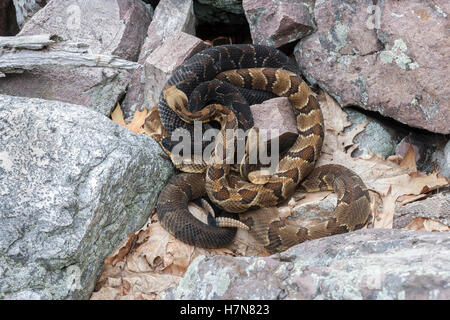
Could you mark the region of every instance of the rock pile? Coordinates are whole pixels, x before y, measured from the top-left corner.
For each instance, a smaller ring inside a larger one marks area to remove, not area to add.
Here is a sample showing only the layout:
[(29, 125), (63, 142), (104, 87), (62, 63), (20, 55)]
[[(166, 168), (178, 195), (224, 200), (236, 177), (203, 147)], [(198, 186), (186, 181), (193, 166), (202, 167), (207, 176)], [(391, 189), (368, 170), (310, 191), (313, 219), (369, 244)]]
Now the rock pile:
[[(370, 0), (337, 1), (291, 0), (245, 0), (241, 1), (177, 0), (146, 1), (136, 0), (5, 0), (0, 7), (0, 77), (0, 299), (89, 299), (105, 258), (126, 236), (142, 227), (154, 208), (156, 197), (174, 172), (171, 163), (159, 156), (162, 151), (156, 142), (145, 136), (132, 133), (108, 119), (117, 103), (121, 104), (125, 119), (131, 119), (136, 110), (155, 106), (164, 83), (173, 71), (188, 58), (212, 44), (197, 36), (196, 26), (248, 24), (248, 42), (278, 47), (292, 56), (307, 81), (331, 95), (348, 114), (355, 126), (368, 120), (369, 124), (357, 138), (359, 146), (354, 155), (377, 153), (387, 157), (396, 153), (404, 155), (412, 145), (420, 170), (440, 172), (450, 178), (449, 118), (450, 114), (448, 27), (449, 2), (444, 0), (383, 1), (376, 5)], [(201, 256), (194, 261), (179, 284), (165, 293), (166, 298), (193, 299), (449, 299), (450, 246), (448, 233), (369, 229), (300, 244), (279, 255), (260, 257)], [(416, 218), (427, 217), (448, 226), (448, 193), (443, 193), (402, 207), (394, 227), (403, 228)], [(289, 131), (290, 127), (284, 99), (274, 100), (274, 119)], [(263, 124), (269, 111), (265, 102), (260, 108), (253, 108), (256, 119)], [(243, 40), (246, 36), (244, 30), (234, 30)]]

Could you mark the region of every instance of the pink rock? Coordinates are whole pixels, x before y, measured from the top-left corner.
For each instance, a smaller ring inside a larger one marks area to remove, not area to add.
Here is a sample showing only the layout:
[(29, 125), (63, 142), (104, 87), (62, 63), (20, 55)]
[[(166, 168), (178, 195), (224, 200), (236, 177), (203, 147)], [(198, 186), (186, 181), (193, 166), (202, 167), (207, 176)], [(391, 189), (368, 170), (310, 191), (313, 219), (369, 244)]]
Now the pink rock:
[(287, 134), (290, 135), (296, 135), (298, 134), (295, 116), (291, 104), (287, 98), (283, 97), (275, 98), (265, 101), (261, 104), (257, 104), (250, 106), (250, 107), (254, 121), (254, 126), (258, 127), (260, 130), (266, 130), (268, 139), (269, 140), (273, 138)]
[(372, 1), (350, 1), (344, 2), (334, 1), (317, 1), (314, 10), (318, 31), (300, 42), (295, 49), (295, 57), (306, 78), (312, 83), (316, 83), (334, 97), (342, 107), (356, 105), (368, 110), (376, 111), (411, 126), (422, 128), (434, 132), (446, 134), (450, 133), (447, 119), (450, 119), (450, 95), (448, 61), (449, 62), (446, 13), (450, 11), (450, 3), (444, 0), (430, 1), (386, 1), (383, 6), (374, 6)]
[(161, 0), (155, 10), (152, 22), (147, 31), (147, 36), (140, 52), (139, 63), (143, 64), (146, 58), (169, 37), (181, 31), (188, 34), (195, 35), (195, 18), (192, 0), (183, 0), (179, 1)]
[(312, 10), (311, 1), (291, 0), (271, 1), (273, 0), (243, 0), (243, 6), (250, 28), (252, 39), (254, 44), (261, 44), (270, 46), (279, 47), (287, 43), (300, 39), (310, 32), (314, 27), (312, 16)]
[(209, 45), (200, 39), (183, 32), (179, 32), (165, 40), (163, 45), (152, 52), (145, 62), (145, 87), (144, 94), (145, 100), (144, 105), (147, 107), (152, 107), (158, 104), (161, 91), (174, 70), (186, 60), (195, 54), (207, 48)]
[(142, 3), (132, 0), (110, 0), (106, 6), (103, 0), (82, 1), (72, 0), (64, 1), (51, 1), (41, 10), (36, 13), (31, 20), (27, 22), (21, 30), (20, 35), (28, 35), (54, 33), (65, 40), (70, 40), (90, 45), (89, 49), (92, 53), (96, 53), (116, 55), (126, 60), (137, 61), (146, 32), (151, 20), (150, 14)]
[[(104, 0), (83, 1), (67, 0), (65, 1), (51, 1), (25, 24), (19, 35), (55, 34), (64, 40), (71, 42), (78, 48), (84, 48), (91, 53), (111, 55), (115, 55), (127, 60), (136, 61), (149, 24), (151, 20), (150, 14), (142, 2), (131, 0), (110, 0), (106, 6)], [(119, 99), (124, 93), (129, 81), (130, 73), (110, 68), (91, 68), (83, 67), (70, 69), (62, 67), (41, 67), (19, 74), (11, 74), (0, 81), (0, 93), (9, 95), (42, 98), (50, 100), (55, 100), (88, 106), (108, 116)]]
[[(149, 26), (147, 31), (145, 40), (142, 46), (139, 57), (138, 62), (143, 65), (148, 57), (154, 50), (163, 45), (164, 41), (169, 37), (181, 31), (195, 36), (195, 17), (193, 9), (193, 4), (192, 0), (186, 0), (174, 2), (169, 0), (161, 0), (155, 9), (152, 21)], [(137, 70), (133, 72), (127, 92), (121, 106), (124, 113), (124, 118), (128, 120), (132, 118), (136, 110), (144, 105), (144, 92), (145, 84), (143, 80), (145, 76), (143, 70)]]

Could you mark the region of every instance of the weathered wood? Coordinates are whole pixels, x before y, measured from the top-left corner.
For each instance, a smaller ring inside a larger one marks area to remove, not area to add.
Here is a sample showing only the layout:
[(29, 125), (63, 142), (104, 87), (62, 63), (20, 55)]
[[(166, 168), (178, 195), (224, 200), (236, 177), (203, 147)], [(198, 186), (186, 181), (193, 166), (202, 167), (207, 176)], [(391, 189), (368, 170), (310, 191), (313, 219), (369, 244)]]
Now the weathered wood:
[(49, 34), (41, 34), (43, 35), (20, 36), (0, 37), (0, 48), (7, 49), (20, 49), (39, 50), (51, 44), (55, 43), (55, 41), (51, 39), (53, 36)]
[(47, 52), (43, 51), (31, 51), (25, 50), (23, 51), (4, 53), (0, 58), (0, 72), (7, 73), (12, 73), (25, 70), (31, 70), (38, 67), (45, 66), (74, 67), (102, 67), (119, 69), (132, 70), (142, 67), (138, 63), (121, 59), (115, 56), (107, 55), (83, 53), (77, 53), (62, 51)]
[(6, 73), (18, 73), (44, 66), (73, 67), (94, 67), (133, 70), (142, 67), (138, 63), (122, 59), (116, 56), (100, 54), (93, 54), (88, 52), (87, 46), (80, 43), (74, 43), (64, 42), (58, 43), (51, 39), (54, 37), (50, 35), (38, 35), (34, 36), (0, 37), (0, 77)]

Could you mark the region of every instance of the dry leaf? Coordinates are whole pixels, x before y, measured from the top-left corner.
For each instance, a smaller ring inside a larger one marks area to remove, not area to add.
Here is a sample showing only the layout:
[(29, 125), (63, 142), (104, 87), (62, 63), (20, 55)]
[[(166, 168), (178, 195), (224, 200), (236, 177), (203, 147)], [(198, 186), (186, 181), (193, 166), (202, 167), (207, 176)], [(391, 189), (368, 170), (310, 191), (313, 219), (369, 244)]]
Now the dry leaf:
[(125, 122), (123, 117), (123, 113), (119, 103), (118, 103), (111, 115), (112, 120), (120, 125), (124, 126), (130, 130), (136, 133), (143, 133), (144, 131), (143, 125), (147, 116), (147, 110), (145, 109), (141, 111), (136, 110), (132, 121), (128, 123)]
[(439, 232), (446, 232), (450, 231), (450, 227), (438, 221), (428, 218), (419, 217), (414, 219), (403, 229), (420, 231)]
[(110, 276), (100, 289), (94, 292), (91, 296), (90, 300), (126, 300), (130, 299), (135, 300), (140, 300), (144, 299), (148, 300), (153, 299), (162, 299), (161, 294), (165, 292), (168, 289), (177, 285), (181, 277), (179, 277), (168, 274), (148, 273), (137, 273), (126, 271), (122, 271)]
[(404, 173), (393, 176), (388, 176), (380, 177), (371, 183), (372, 187), (380, 194), (383, 200), (383, 209), (380, 216), (375, 220), (374, 227), (377, 228), (392, 228), (393, 219), (395, 212), (395, 203), (401, 196), (408, 195), (419, 195), (448, 185), (448, 180), (444, 177), (436, 173), (428, 175), (421, 173)]
[(125, 257), (126, 257), (133, 247), (136, 241), (137, 237), (135, 234), (129, 234), (125, 242), (120, 246), (111, 254), (105, 259), (105, 263), (108, 264), (115, 265), (120, 261), (124, 261)]
[(123, 116), (123, 113), (119, 103), (117, 103), (116, 107), (112, 113), (111, 116), (112, 120), (118, 124), (122, 126), (126, 126)]
[(427, 194), (423, 193), (425, 194), (413, 195), (405, 195), (401, 196), (396, 200), (398, 201), (400, 206), (403, 206), (409, 203), (428, 197), (428, 194)]
[(140, 111), (136, 110), (133, 119), (130, 123), (126, 125), (127, 128), (136, 133), (143, 133), (144, 131), (143, 125), (147, 116), (147, 111), (144, 107), (143, 111)]
[(408, 172), (417, 172), (416, 160), (415, 159), (415, 154), (412, 146), (410, 145), (406, 154), (402, 161), (400, 162), (400, 166)]

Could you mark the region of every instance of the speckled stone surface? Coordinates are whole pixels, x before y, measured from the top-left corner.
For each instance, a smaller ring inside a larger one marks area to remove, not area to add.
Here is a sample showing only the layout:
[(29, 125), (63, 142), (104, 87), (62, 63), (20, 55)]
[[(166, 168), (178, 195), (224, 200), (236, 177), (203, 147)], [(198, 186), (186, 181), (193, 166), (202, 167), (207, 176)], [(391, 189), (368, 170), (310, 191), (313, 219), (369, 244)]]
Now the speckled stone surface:
[(358, 231), (305, 242), (291, 248), (285, 252), (267, 257), (236, 257), (217, 255), (201, 255), (193, 261), (178, 286), (166, 293), (166, 298), (187, 299), (367, 299), (450, 299), (450, 288), (448, 280), (450, 276), (450, 238), (447, 232), (438, 233), (380, 229), (358, 230)]
[(159, 192), (174, 172), (172, 164), (158, 155), (162, 151), (156, 142), (143, 134), (136, 134), (116, 124), (106, 117), (85, 107), (60, 102), (0, 95), (0, 299), (81, 299), (89, 297), (103, 264), (103, 259), (131, 233), (143, 226), (154, 207)]
[(450, 130), (446, 119), (450, 119), (450, 95), (448, 61), (450, 57), (448, 52), (447, 35), (447, 16), (450, 11), (450, 4), (447, 0), (428, 1), (385, 1), (374, 7), (372, 0), (364, 0), (340, 1), (316, 1), (314, 11), (318, 31), (298, 42), (294, 53), (299, 66), (308, 81), (317, 84), (331, 95), (343, 106), (357, 106), (380, 113), (413, 127), (423, 128), (432, 132), (448, 134)]

